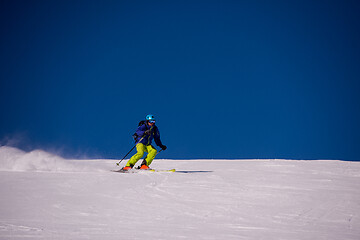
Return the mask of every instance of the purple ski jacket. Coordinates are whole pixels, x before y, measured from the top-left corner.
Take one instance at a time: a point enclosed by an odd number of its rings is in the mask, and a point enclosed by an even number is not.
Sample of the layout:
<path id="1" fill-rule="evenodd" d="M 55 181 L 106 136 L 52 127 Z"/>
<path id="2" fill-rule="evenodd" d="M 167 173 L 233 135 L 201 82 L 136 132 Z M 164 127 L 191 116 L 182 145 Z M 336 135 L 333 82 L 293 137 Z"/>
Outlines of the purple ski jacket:
<path id="1" fill-rule="evenodd" d="M 135 139 L 136 143 L 141 143 L 145 145 L 149 145 L 151 144 L 153 139 L 154 139 L 157 146 L 162 147 L 163 145 L 160 139 L 160 134 L 158 129 L 156 125 L 150 126 L 145 123 L 137 128 L 134 139 Z M 150 135 L 146 135 L 144 134 L 146 130 L 149 130 L 150 128 Z"/>

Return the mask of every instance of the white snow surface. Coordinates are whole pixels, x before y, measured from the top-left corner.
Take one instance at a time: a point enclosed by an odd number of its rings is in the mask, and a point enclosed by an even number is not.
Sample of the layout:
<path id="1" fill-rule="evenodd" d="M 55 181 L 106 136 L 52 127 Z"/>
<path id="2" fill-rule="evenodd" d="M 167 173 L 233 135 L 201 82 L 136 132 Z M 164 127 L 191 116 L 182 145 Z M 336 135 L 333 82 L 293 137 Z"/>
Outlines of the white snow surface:
<path id="1" fill-rule="evenodd" d="M 118 169 L 115 163 L 120 160 L 67 160 L 55 155 L 39 150 L 27 153 L 15 148 L 1 146 L 0 151 L 0 240 L 25 239 L 92 239 L 96 240 L 125 239 L 241 239 L 292 240 L 296 239 L 319 240 L 360 239 L 360 162 L 350 162 L 331 160 L 303 161 L 293 160 L 179 160 L 155 159 L 151 166 L 155 169 L 167 169 L 176 168 L 177 172 L 172 173 L 162 172 L 118 173 L 109 171 Z"/>

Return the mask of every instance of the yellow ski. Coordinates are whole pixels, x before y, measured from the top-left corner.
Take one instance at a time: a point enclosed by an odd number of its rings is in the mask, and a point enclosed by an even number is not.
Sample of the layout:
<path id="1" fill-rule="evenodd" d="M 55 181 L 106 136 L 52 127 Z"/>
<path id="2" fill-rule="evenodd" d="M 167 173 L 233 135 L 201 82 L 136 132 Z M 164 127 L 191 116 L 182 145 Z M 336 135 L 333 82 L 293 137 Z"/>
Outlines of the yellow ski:
<path id="1" fill-rule="evenodd" d="M 175 172 L 176 170 L 175 169 L 165 170 L 164 170 L 151 169 L 147 171 L 154 172 Z"/>

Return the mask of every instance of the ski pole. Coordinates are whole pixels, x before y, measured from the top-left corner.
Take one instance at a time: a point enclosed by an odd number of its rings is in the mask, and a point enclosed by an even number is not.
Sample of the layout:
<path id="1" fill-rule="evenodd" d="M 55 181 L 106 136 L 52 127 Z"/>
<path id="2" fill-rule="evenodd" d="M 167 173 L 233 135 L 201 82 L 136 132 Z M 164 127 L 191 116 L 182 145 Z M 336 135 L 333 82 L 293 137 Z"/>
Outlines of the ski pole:
<path id="1" fill-rule="evenodd" d="M 139 143 L 145 136 L 145 134 L 139 141 L 135 143 L 135 144 L 129 152 L 117 163 L 116 164 L 118 167 L 119 165 L 128 155 L 136 146 L 138 142 Z"/>
<path id="2" fill-rule="evenodd" d="M 127 156 L 136 146 L 135 144 L 128 153 L 117 163 L 116 164 L 118 167 L 119 165 Z"/>

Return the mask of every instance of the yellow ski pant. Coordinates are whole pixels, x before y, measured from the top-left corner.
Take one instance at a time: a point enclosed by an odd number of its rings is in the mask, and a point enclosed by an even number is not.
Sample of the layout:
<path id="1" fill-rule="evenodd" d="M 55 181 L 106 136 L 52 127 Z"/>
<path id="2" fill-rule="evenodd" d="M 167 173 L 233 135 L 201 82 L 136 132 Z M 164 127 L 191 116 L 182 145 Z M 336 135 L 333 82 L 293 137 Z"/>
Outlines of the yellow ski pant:
<path id="1" fill-rule="evenodd" d="M 126 165 L 127 166 L 134 166 L 138 160 L 139 161 L 143 156 L 145 151 L 146 152 L 148 153 L 145 159 L 148 167 L 151 164 L 157 153 L 157 150 L 151 145 L 145 145 L 141 143 L 139 143 L 136 145 L 137 153 L 132 156 L 128 161 Z"/>

